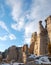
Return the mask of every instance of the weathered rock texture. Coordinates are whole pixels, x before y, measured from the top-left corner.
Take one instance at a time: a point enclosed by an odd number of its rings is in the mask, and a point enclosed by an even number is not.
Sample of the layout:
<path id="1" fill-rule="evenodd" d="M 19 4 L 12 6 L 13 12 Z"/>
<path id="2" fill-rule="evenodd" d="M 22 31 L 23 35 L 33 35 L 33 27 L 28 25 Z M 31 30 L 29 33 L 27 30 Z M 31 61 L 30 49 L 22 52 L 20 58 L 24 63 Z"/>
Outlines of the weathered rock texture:
<path id="1" fill-rule="evenodd" d="M 38 35 L 36 32 L 32 34 L 31 41 L 30 49 L 31 53 L 33 53 L 37 55 L 44 55 L 48 53 L 48 49 L 47 46 L 48 48 L 48 43 L 51 42 L 51 16 L 50 16 L 45 20 L 46 24 L 45 27 L 43 27 L 42 22 L 43 21 L 39 21 L 39 25 L 40 33 Z"/>
<path id="2" fill-rule="evenodd" d="M 13 46 L 9 48 L 9 53 L 8 51 L 7 59 L 8 61 L 15 60 L 16 61 L 18 57 L 17 55 L 18 55 L 17 47 L 15 46 Z"/>
<path id="3" fill-rule="evenodd" d="M 27 61 L 28 53 L 28 45 L 26 43 L 22 48 L 22 58 L 24 63 L 28 62 Z"/>

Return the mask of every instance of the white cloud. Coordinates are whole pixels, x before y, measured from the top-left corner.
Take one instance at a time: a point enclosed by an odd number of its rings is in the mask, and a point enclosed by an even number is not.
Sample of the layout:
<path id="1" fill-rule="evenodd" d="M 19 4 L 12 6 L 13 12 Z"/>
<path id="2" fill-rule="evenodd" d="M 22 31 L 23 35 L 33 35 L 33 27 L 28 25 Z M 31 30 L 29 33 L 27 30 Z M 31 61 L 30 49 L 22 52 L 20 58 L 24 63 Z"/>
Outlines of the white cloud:
<path id="1" fill-rule="evenodd" d="M 24 17 L 20 18 L 18 23 L 15 23 L 11 25 L 12 28 L 18 31 L 19 31 L 24 27 L 25 21 L 24 23 L 24 18 L 22 18 Z"/>
<path id="2" fill-rule="evenodd" d="M 13 34 L 10 34 L 9 37 L 10 40 L 15 40 L 16 38 L 17 37 Z"/>
<path id="3" fill-rule="evenodd" d="M 33 31 L 34 27 L 34 22 L 28 22 L 25 27 L 25 34 L 26 36 L 30 35 L 30 32 L 31 34 L 34 30 Z"/>
<path id="4" fill-rule="evenodd" d="M 51 13 L 51 8 L 50 10 L 51 2 L 50 4 L 51 1 L 49 0 L 37 0 L 39 1 L 35 0 L 36 1 L 32 0 L 33 3 L 32 4 L 30 14 L 30 18 L 41 20 L 39 19 L 43 19 L 42 20 L 46 18 L 47 15 L 48 17 Z"/>
<path id="5" fill-rule="evenodd" d="M 30 43 L 31 37 L 27 37 L 27 39 L 25 36 L 24 44 L 26 44 L 30 45 Z"/>
<path id="6" fill-rule="evenodd" d="M 9 32 L 7 27 L 3 21 L 0 21 L 0 27 L 7 31 L 8 32 Z"/>
<path id="7" fill-rule="evenodd" d="M 24 40 L 25 38 L 24 43 L 30 44 L 30 41 L 32 33 L 37 31 L 36 27 L 38 26 L 34 26 L 37 24 L 33 21 L 31 21 L 27 23 L 25 27 L 25 31 Z"/>
<path id="8" fill-rule="evenodd" d="M 0 37 L 0 40 L 4 41 L 7 40 L 7 35 Z"/>
<path id="9" fill-rule="evenodd" d="M 10 6 L 12 10 L 11 9 L 11 14 L 12 18 L 15 22 L 11 24 L 11 27 L 14 29 L 19 31 L 23 28 L 24 24 L 24 17 L 21 16 L 22 12 L 22 5 L 23 1 L 21 0 L 7 0 L 7 2 L 6 3 Z"/>
<path id="10" fill-rule="evenodd" d="M 17 37 L 13 34 L 11 34 L 6 25 L 3 21 L 0 21 L 0 27 L 7 31 L 8 34 L 5 35 L 0 37 L 0 40 L 4 41 L 10 39 L 11 40 L 15 40 L 16 38 Z"/>
<path id="11" fill-rule="evenodd" d="M 0 38 L 1 41 L 11 40 L 15 40 L 16 38 L 16 36 L 15 35 L 10 33 L 10 34 L 2 36 Z"/>
<path id="12" fill-rule="evenodd" d="M 18 45 L 18 47 L 23 47 L 23 45 Z"/>
<path id="13" fill-rule="evenodd" d="M 13 19 L 13 20 L 18 21 L 18 19 L 21 13 L 22 1 L 23 0 L 6 0 L 6 3 L 11 7 L 12 11 L 11 10 L 11 15 Z"/>

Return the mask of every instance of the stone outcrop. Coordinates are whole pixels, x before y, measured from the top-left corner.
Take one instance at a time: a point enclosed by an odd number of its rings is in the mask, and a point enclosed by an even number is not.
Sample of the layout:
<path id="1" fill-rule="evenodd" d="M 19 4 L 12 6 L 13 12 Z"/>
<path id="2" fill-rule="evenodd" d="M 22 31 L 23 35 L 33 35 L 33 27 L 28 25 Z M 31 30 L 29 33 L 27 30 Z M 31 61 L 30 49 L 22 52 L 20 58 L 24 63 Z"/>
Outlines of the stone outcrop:
<path id="1" fill-rule="evenodd" d="M 23 62 L 22 57 L 22 47 L 17 47 L 18 49 L 18 56 L 17 54 L 18 58 L 18 62 Z"/>
<path id="2" fill-rule="evenodd" d="M 33 54 L 34 52 L 34 50 L 35 46 L 34 46 L 36 42 L 37 38 L 37 32 L 33 32 L 35 33 L 32 33 L 31 42 L 30 49 L 30 53 Z"/>
<path id="3" fill-rule="evenodd" d="M 22 48 L 22 58 L 24 63 L 28 62 L 27 61 L 27 58 L 29 53 L 28 52 L 28 45 L 26 43 Z"/>
<path id="4" fill-rule="evenodd" d="M 27 57 L 29 53 L 28 50 L 28 45 L 26 43 L 23 47 L 19 47 L 13 46 L 10 47 L 2 53 L 3 58 L 4 62 L 8 62 L 9 64 L 10 61 L 14 61 L 15 63 L 15 61 L 20 62 L 24 62 L 24 64 L 27 60 Z M 1 57 L 0 56 L 0 58 L 1 58 Z"/>
<path id="5" fill-rule="evenodd" d="M 42 24 L 42 21 L 38 22 L 41 24 L 39 24 L 40 28 L 39 26 L 40 30 L 39 37 L 39 42 L 38 47 L 39 45 L 38 49 L 39 47 L 39 55 L 43 55 L 48 53 L 47 47 L 48 43 L 48 33 L 46 27 L 44 28 Z M 37 41 L 37 43 L 38 43 L 38 42 Z"/>
<path id="6" fill-rule="evenodd" d="M 30 49 L 31 53 L 34 52 L 34 54 L 39 55 L 43 55 L 48 54 L 48 50 L 47 46 L 48 48 L 48 43 L 51 42 L 51 16 L 50 16 L 45 20 L 46 23 L 45 27 L 43 27 L 42 22 L 43 21 L 39 21 L 39 25 L 40 33 L 38 34 L 32 34 L 31 41 Z"/>
<path id="7" fill-rule="evenodd" d="M 13 46 L 9 48 L 9 53 L 8 51 L 7 59 L 8 61 L 15 60 L 16 61 L 18 57 L 17 58 L 18 53 L 17 48 L 16 46 Z"/>

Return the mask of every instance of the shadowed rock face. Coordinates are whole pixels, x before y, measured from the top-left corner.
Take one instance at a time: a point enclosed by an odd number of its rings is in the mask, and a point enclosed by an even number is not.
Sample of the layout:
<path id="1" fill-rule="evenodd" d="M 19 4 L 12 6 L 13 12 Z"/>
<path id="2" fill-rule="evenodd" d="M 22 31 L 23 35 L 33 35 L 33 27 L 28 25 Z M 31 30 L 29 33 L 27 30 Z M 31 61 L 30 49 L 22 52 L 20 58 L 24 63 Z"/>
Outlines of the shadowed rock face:
<path id="1" fill-rule="evenodd" d="M 22 53 L 21 48 L 23 47 L 10 46 L 12 47 L 10 47 L 2 53 L 3 59 L 6 59 L 6 63 L 8 61 L 11 61 L 12 60 L 21 62 L 22 60 Z M 21 60 L 20 61 L 20 59 L 21 59 Z"/>
<path id="2" fill-rule="evenodd" d="M 23 62 L 23 52 L 25 52 L 25 55 L 27 59 L 28 51 L 28 45 L 24 45 L 23 47 L 19 47 L 13 46 L 9 47 L 6 51 L 5 49 L 5 52 L 2 53 L 3 57 L 3 59 L 7 60 L 6 61 L 6 62 L 10 62 L 11 60 L 21 62 Z"/>
<path id="3" fill-rule="evenodd" d="M 2 61 L 2 55 L 0 53 L 0 64 Z"/>
<path id="4" fill-rule="evenodd" d="M 18 51 L 16 46 L 13 46 L 9 48 L 9 51 L 7 56 L 7 60 L 15 60 L 16 62 L 17 59 Z"/>

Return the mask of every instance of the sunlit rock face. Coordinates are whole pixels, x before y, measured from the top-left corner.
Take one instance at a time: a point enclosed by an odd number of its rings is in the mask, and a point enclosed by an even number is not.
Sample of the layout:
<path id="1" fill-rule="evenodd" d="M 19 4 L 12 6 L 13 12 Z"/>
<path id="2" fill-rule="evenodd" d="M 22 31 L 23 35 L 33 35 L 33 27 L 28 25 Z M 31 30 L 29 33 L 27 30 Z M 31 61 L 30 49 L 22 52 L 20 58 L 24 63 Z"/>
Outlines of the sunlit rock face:
<path id="1" fill-rule="evenodd" d="M 35 44 L 37 41 L 36 42 L 37 38 L 37 32 L 33 32 L 35 33 L 32 33 L 31 40 L 30 49 L 30 53 L 33 54 L 34 52 Z"/>
<path id="2" fill-rule="evenodd" d="M 34 33 L 32 34 L 30 47 L 30 53 L 32 53 L 38 55 L 43 55 L 48 54 L 48 50 L 47 46 L 48 48 L 48 43 L 51 42 L 51 16 L 49 16 L 45 21 L 46 24 L 45 27 L 42 25 L 42 21 L 39 21 L 39 30 L 40 30 L 39 34 L 35 33 L 37 34 Z"/>

